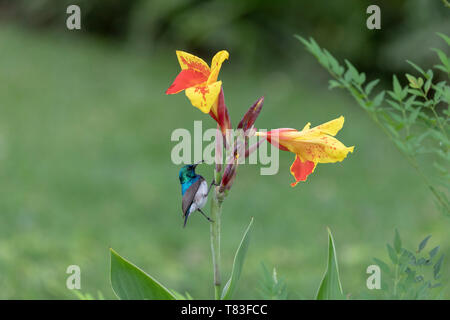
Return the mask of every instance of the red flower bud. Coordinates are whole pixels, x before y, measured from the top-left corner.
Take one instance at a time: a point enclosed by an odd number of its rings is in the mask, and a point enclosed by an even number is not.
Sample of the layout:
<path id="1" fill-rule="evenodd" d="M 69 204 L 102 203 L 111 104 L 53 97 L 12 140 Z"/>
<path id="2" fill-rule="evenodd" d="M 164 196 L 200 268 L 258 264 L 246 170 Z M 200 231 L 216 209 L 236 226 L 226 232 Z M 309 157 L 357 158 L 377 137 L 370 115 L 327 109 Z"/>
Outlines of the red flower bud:
<path id="1" fill-rule="evenodd" d="M 223 151 L 223 137 L 221 133 L 219 125 L 217 127 L 215 139 L 215 156 L 216 172 L 220 172 L 222 171 Z"/>
<path id="2" fill-rule="evenodd" d="M 227 107 L 226 106 L 224 98 L 223 88 L 222 88 L 215 104 L 211 109 L 210 114 L 213 119 L 217 122 L 220 127 L 223 136 L 227 135 L 226 134 L 226 130 L 230 130 L 231 128 L 231 124 Z"/>
<path id="3" fill-rule="evenodd" d="M 225 169 L 222 178 L 220 188 L 219 187 L 219 192 L 223 192 L 230 189 L 233 183 L 236 176 L 237 162 L 236 164 L 237 159 L 233 162 L 228 164 Z"/>
<path id="4" fill-rule="evenodd" d="M 264 101 L 264 97 L 261 97 L 250 107 L 243 117 L 238 126 L 237 129 L 243 129 L 245 133 L 246 132 L 253 127 L 254 124 L 261 111 Z"/>

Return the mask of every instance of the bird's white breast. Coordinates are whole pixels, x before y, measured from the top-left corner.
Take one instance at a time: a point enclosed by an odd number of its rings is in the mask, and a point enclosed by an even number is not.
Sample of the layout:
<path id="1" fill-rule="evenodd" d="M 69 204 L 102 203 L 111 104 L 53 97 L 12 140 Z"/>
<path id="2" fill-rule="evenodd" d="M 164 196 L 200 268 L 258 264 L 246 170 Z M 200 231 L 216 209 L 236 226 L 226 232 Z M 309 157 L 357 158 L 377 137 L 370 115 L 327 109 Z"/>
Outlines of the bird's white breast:
<path id="1" fill-rule="evenodd" d="M 193 212 L 198 209 L 202 209 L 205 205 L 207 201 L 207 196 L 208 188 L 207 183 L 206 181 L 202 181 L 194 197 L 194 199 L 189 211 L 189 214 Z"/>

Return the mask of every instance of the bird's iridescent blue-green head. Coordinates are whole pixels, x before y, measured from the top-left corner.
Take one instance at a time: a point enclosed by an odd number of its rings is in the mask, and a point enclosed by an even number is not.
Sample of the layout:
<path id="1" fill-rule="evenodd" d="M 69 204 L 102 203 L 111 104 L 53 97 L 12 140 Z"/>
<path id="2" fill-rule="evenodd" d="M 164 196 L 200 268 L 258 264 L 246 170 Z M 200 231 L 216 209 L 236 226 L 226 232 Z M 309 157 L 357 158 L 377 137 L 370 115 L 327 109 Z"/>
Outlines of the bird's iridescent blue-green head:
<path id="1" fill-rule="evenodd" d="M 196 168 L 198 164 L 203 163 L 203 159 L 201 162 L 194 164 L 190 165 L 186 165 L 181 168 L 179 172 L 179 179 L 181 184 L 185 183 L 194 178 L 197 176 L 195 172 L 195 168 Z"/>

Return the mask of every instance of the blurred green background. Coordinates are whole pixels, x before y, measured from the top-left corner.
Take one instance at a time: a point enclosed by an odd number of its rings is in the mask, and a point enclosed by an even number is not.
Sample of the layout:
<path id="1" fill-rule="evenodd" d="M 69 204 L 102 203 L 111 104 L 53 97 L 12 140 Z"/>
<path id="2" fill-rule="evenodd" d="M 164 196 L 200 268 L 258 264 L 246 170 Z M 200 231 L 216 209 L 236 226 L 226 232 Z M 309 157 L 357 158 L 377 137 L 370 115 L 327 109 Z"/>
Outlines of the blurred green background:
<path id="1" fill-rule="evenodd" d="M 437 209 L 430 194 L 414 171 L 360 108 L 344 92 L 327 90 L 327 75 L 292 35 L 313 36 L 340 59 L 347 58 L 372 78 L 390 79 L 391 72 L 414 71 L 404 62 L 407 58 L 427 68 L 438 62 L 428 47 L 443 47 L 435 31 L 445 32 L 450 29 L 449 9 L 445 9 L 440 1 L 345 1 L 181 1 L 49 1 L 4 1 L 0 2 L 0 288 L 0 299 L 72 299 L 76 296 L 66 288 L 66 267 L 73 264 L 81 266 L 82 292 L 96 293 L 99 289 L 106 298 L 114 298 L 109 282 L 109 246 L 167 285 L 180 292 L 188 291 L 196 298 L 211 298 L 213 294 L 208 223 L 199 215 L 192 216 L 186 229 L 182 228 L 178 166 L 171 163 L 170 152 L 175 143 L 169 140 L 175 128 L 193 129 L 193 120 L 203 120 L 203 128 L 215 127 L 213 120 L 190 106 L 184 95 L 166 96 L 165 91 L 179 71 L 174 50 L 182 49 L 202 56 L 208 63 L 216 51 L 227 48 L 231 58 L 224 63 L 221 73 L 232 123 L 237 124 L 244 112 L 259 97 L 265 94 L 265 105 L 257 123 L 258 128 L 302 127 L 308 122 L 316 125 L 344 114 L 347 123 L 337 137 L 347 145 L 356 145 L 355 151 L 343 163 L 319 165 L 307 182 L 291 189 L 289 167 L 293 159 L 292 153 L 281 153 L 279 174 L 260 177 L 258 164 L 241 166 L 235 183 L 224 205 L 222 240 L 223 279 L 228 278 L 234 253 L 250 217 L 255 217 L 254 232 L 236 298 L 257 298 L 262 261 L 269 267 L 277 266 L 279 275 L 286 279 L 291 299 L 313 298 L 326 266 L 327 242 L 326 226 L 330 227 L 335 237 L 344 291 L 356 298 L 366 292 L 366 269 L 373 257 L 386 258 L 385 243 L 392 240 L 395 227 L 399 230 L 406 247 L 413 249 L 427 234 L 433 234 L 430 243 L 449 253 L 448 233 L 450 222 Z M 82 31 L 68 31 L 65 24 L 67 4 L 79 4 L 82 11 Z M 378 3 L 382 8 L 382 29 L 374 32 L 366 28 L 366 6 Z M 213 168 L 203 165 L 198 171 L 210 181 Z M 446 267 L 444 277 L 450 276 Z"/>

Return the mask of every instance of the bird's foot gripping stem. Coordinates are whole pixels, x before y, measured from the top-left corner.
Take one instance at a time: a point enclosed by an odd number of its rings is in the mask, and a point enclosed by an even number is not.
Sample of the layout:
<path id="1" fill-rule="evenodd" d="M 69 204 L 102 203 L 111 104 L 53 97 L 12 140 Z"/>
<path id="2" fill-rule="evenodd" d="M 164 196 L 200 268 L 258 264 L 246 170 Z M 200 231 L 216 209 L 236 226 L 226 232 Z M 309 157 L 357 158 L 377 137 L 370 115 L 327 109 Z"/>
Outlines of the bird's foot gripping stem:
<path id="1" fill-rule="evenodd" d="M 200 209 L 197 210 L 210 222 L 215 222 L 210 218 Z"/>
<path id="2" fill-rule="evenodd" d="M 216 184 L 214 178 L 213 179 L 210 185 L 208 190 L 207 195 L 208 196 L 210 191 L 213 185 L 214 186 L 219 186 L 219 184 Z"/>

